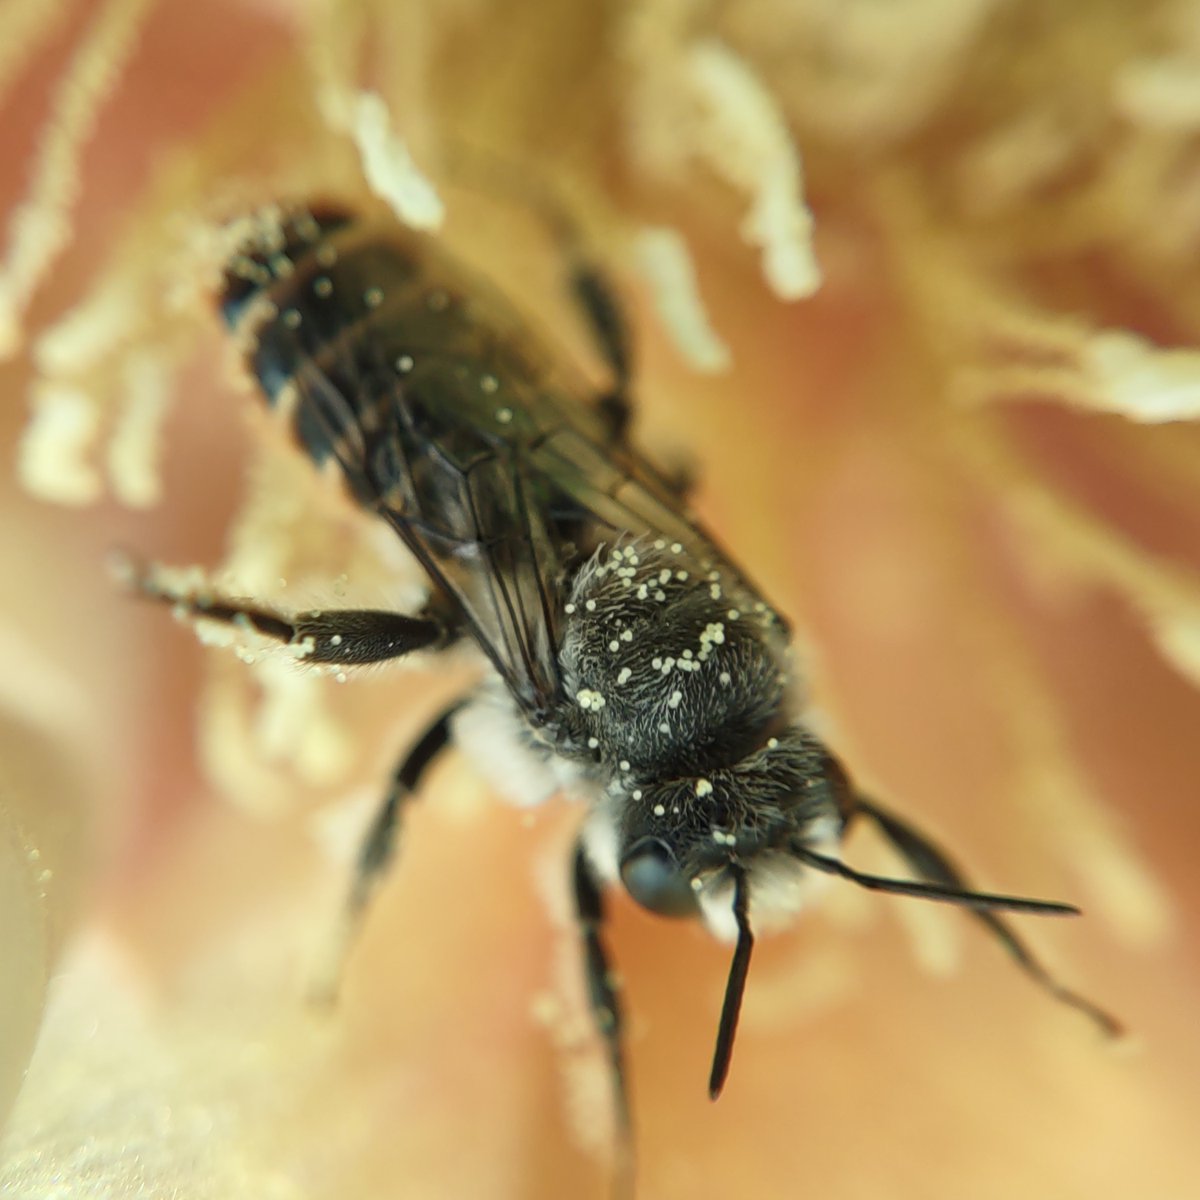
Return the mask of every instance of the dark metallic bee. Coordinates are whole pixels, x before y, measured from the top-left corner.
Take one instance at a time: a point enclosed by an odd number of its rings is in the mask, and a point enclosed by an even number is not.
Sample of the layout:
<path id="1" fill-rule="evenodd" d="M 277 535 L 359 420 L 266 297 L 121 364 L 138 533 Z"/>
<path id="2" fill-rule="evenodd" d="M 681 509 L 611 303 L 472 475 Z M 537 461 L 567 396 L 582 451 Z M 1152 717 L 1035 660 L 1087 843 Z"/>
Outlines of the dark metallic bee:
<path id="1" fill-rule="evenodd" d="M 655 469 L 627 440 L 629 356 L 621 316 L 598 272 L 579 261 L 574 287 L 613 374 L 612 391 L 596 398 L 499 299 L 465 276 L 429 240 L 401 227 L 323 208 L 267 219 L 227 266 L 221 310 L 269 404 L 281 412 L 303 450 L 318 465 L 336 467 L 359 506 L 393 528 L 429 576 L 430 598 L 423 612 L 333 611 L 290 616 L 212 596 L 179 595 L 144 575 L 138 587 L 203 619 L 247 623 L 263 635 L 298 647 L 308 662 L 352 666 L 470 638 L 490 661 L 491 675 L 475 693 L 436 719 L 399 767 L 362 850 L 351 906 L 359 912 L 389 859 L 402 810 L 454 732 L 485 759 L 487 738 L 506 737 L 504 789 L 531 803 L 563 788 L 586 799 L 588 812 L 574 856 L 573 885 L 591 1005 L 607 1047 L 623 1129 L 628 1134 L 619 998 L 602 937 L 602 887 L 619 880 L 639 905 L 663 916 L 699 916 L 715 934 L 736 943 L 708 1086 L 714 1099 L 725 1083 L 756 924 L 795 913 L 814 874 L 837 875 L 866 888 L 955 903 L 971 909 L 1029 976 L 1113 1034 L 1117 1022 L 1051 978 L 997 912 L 1075 913 L 1068 905 L 973 892 L 950 860 L 923 835 L 854 790 L 841 764 L 799 718 L 786 623 L 700 525 L 684 512 L 683 487 Z M 857 816 L 873 822 L 913 869 L 914 881 L 879 877 L 853 869 L 838 855 L 842 839 Z M 519 781 L 511 774 L 515 746 L 523 766 Z"/>

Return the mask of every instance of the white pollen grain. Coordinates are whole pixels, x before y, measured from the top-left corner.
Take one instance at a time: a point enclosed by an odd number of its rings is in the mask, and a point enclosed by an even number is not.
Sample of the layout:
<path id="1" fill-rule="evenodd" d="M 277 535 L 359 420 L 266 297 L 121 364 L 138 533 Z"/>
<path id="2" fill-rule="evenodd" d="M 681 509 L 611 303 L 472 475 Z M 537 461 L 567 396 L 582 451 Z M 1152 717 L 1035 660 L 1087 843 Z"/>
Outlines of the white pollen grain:
<path id="1" fill-rule="evenodd" d="M 407 373 L 411 371 L 414 365 L 414 360 L 410 355 L 404 354 L 398 357 L 395 364 L 397 371 L 401 373 Z"/>
<path id="2" fill-rule="evenodd" d="M 596 607 L 596 601 L 593 599 L 588 599 L 585 603 L 585 607 L 587 611 L 591 612 L 595 611 Z"/>
<path id="3" fill-rule="evenodd" d="M 659 733 L 668 734 L 671 732 L 671 726 L 665 721 L 659 723 L 658 729 Z"/>
<path id="4" fill-rule="evenodd" d="M 707 779 L 701 778 L 696 780 L 695 785 L 695 794 L 699 797 L 704 797 L 713 793 L 713 784 Z"/>
<path id="5" fill-rule="evenodd" d="M 682 692 L 677 690 L 672 693 L 668 699 L 668 707 L 674 709 L 678 708 L 682 701 Z"/>
<path id="6" fill-rule="evenodd" d="M 329 113 L 341 130 L 351 138 L 360 158 L 363 175 L 372 192 L 382 198 L 402 222 L 416 229 L 431 230 L 441 226 L 445 208 L 434 187 L 421 172 L 402 138 L 395 132 L 391 113 L 385 100 L 376 92 L 339 89 L 336 102 L 328 105 Z"/>
<path id="7" fill-rule="evenodd" d="M 377 308 L 382 304 L 384 297 L 382 289 L 375 287 L 371 287 L 364 292 L 363 301 L 369 309 L 373 309 Z"/>
<path id="8" fill-rule="evenodd" d="M 664 816 L 666 812 L 665 806 L 661 804 L 656 804 L 653 809 L 654 815 L 660 817 Z"/>
<path id="9" fill-rule="evenodd" d="M 632 674 L 632 670 L 628 666 L 621 669 L 618 675 L 617 681 L 618 685 L 622 685 L 628 681 Z"/>
<path id="10" fill-rule="evenodd" d="M 711 325 L 699 292 L 693 263 L 686 240 L 678 230 L 664 225 L 641 229 L 634 242 L 641 271 L 650 285 L 661 321 L 681 354 L 693 369 L 707 374 L 727 370 L 731 361 L 730 351 Z"/>

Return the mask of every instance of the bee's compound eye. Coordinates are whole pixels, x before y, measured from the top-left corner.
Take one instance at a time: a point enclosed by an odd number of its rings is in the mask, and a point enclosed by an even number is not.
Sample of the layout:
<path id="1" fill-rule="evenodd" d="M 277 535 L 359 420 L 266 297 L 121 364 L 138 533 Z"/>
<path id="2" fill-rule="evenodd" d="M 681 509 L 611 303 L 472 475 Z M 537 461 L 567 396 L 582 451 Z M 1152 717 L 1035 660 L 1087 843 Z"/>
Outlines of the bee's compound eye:
<path id="1" fill-rule="evenodd" d="M 697 910 L 695 894 L 689 880 L 681 870 L 673 852 L 665 842 L 658 838 L 647 836 L 638 840 L 623 857 L 620 868 L 623 884 L 635 901 L 644 908 L 663 916 L 681 917 L 694 915 Z"/>

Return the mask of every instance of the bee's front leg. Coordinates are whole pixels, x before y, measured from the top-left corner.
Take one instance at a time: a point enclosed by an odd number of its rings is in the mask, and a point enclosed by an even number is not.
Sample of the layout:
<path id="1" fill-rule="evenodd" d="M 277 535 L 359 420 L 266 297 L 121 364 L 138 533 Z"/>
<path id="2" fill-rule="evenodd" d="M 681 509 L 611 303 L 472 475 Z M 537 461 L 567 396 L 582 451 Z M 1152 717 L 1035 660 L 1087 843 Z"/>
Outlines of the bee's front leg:
<path id="1" fill-rule="evenodd" d="M 605 914 L 601 887 L 580 839 L 576 845 L 573 863 L 573 891 L 584 954 L 585 975 L 589 1001 L 595 1022 L 607 1049 L 617 1113 L 617 1194 L 622 1195 L 632 1194 L 633 1157 L 631 1119 L 624 1063 L 623 1024 L 619 990 L 601 934 Z"/>
<path id="2" fill-rule="evenodd" d="M 854 802 L 854 811 L 871 819 L 887 840 L 901 855 L 918 878 L 939 886 L 950 888 L 969 896 L 971 888 L 963 873 L 943 850 L 926 835 L 865 797 L 857 795 Z M 970 907 L 971 914 L 982 923 L 1021 969 L 1036 983 L 1061 1002 L 1082 1012 L 1110 1037 L 1120 1036 L 1123 1031 L 1120 1022 L 1090 1001 L 1061 984 L 1040 961 L 1008 921 L 989 908 Z"/>

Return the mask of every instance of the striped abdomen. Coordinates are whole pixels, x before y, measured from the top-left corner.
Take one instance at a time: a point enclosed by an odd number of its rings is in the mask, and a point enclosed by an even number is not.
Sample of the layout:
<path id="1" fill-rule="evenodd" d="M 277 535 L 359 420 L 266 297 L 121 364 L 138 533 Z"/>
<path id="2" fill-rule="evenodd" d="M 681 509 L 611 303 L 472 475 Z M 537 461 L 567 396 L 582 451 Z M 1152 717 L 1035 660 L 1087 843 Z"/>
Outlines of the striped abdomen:
<path id="1" fill-rule="evenodd" d="M 265 222 L 227 267 L 220 307 L 269 403 L 286 409 L 301 447 L 320 465 L 332 456 L 342 464 L 354 495 L 369 506 L 386 494 L 393 508 L 433 516 L 460 498 L 446 495 L 440 482 L 447 464 L 464 473 L 478 459 L 498 453 L 518 430 L 508 421 L 507 395 L 536 386 L 527 362 L 495 324 L 481 323 L 463 288 L 426 240 L 395 225 L 375 225 L 338 210 L 316 209 Z M 435 446 L 439 464 L 424 462 Z"/>

